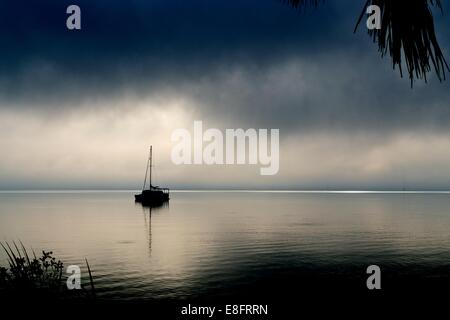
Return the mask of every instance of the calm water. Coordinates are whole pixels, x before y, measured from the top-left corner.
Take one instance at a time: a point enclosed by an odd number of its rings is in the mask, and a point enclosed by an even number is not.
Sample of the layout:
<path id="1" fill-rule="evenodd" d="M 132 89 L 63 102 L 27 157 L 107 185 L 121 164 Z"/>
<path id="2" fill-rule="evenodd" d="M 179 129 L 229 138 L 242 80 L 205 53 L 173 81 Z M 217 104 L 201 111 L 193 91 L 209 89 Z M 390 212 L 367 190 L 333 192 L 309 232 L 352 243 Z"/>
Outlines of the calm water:
<path id="1" fill-rule="evenodd" d="M 331 280 L 341 281 L 355 288 L 365 288 L 365 268 L 371 264 L 378 264 L 383 270 L 383 287 L 388 289 L 404 281 L 416 281 L 433 284 L 448 281 L 450 268 L 450 194 L 338 194 L 239 192 L 173 192 L 169 207 L 150 210 L 134 203 L 132 192 L 69 192 L 65 193 L 0 193 L 0 240 L 20 240 L 29 247 L 52 250 L 66 264 L 81 264 L 86 256 L 93 270 L 98 292 L 104 298 L 125 299 L 214 297 L 267 291 L 273 294 L 274 288 L 292 289 L 296 286 L 313 282 L 319 287 Z M 6 262 L 3 252 L 0 256 L 1 265 Z"/>

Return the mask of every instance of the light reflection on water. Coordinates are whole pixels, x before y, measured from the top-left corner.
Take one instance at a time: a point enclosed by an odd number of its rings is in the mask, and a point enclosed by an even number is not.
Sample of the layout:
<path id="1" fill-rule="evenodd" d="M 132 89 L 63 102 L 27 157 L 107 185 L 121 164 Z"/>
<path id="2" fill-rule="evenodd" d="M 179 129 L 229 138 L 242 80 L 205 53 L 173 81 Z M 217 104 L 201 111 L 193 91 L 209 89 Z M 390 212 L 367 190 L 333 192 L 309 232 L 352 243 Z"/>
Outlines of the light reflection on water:
<path id="1" fill-rule="evenodd" d="M 310 193 L 224 192 L 173 192 L 169 206 L 150 210 L 134 203 L 133 192 L 0 193 L 0 240 L 21 240 L 28 248 L 52 250 L 66 264 L 82 264 L 86 256 L 94 272 L 96 286 L 100 296 L 107 298 L 133 299 L 152 298 L 183 298 L 214 294 L 219 295 L 231 288 L 238 289 L 263 286 L 262 282 L 289 282 L 289 278 L 305 273 L 327 273 L 343 277 L 356 270 L 362 270 L 363 277 L 366 265 L 375 264 L 408 272 L 420 277 L 448 277 L 450 257 L 450 194 Z M 3 265 L 7 259 L 2 253 L 0 260 Z"/>

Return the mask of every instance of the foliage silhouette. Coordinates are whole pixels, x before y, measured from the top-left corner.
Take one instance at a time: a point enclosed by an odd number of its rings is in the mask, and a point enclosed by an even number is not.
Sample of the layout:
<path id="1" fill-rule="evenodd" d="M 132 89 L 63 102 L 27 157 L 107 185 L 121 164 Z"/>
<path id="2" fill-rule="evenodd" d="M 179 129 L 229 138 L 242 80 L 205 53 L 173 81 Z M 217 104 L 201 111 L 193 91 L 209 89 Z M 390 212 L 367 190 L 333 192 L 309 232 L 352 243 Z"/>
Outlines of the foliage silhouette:
<path id="1" fill-rule="evenodd" d="M 63 278 L 63 273 L 64 267 L 62 262 L 53 257 L 53 252 L 42 251 L 42 256 L 37 258 L 33 250 L 33 257 L 30 257 L 24 245 L 20 242 L 20 249 L 14 241 L 13 247 L 8 243 L 4 244 L 0 242 L 0 244 L 6 254 L 8 259 L 9 269 L 4 267 L 0 267 L 0 297 L 11 299 L 20 298 L 20 299 L 29 298 L 35 299 L 58 298 L 88 298 L 95 297 L 95 293 L 92 275 L 88 262 L 86 261 L 90 278 L 91 290 L 68 290 L 65 282 Z"/>
<path id="2" fill-rule="evenodd" d="M 398 67 L 400 75 L 403 78 L 403 66 L 405 66 L 412 86 L 415 79 L 422 79 L 427 83 L 427 75 L 433 68 L 438 79 L 441 81 L 446 79 L 446 73 L 450 70 L 436 36 L 432 7 L 437 8 L 443 15 L 443 9 L 441 0 L 366 0 L 361 13 L 357 21 L 354 32 L 356 32 L 366 14 L 368 6 L 377 5 L 381 10 L 381 29 L 368 30 L 368 34 L 377 45 L 382 57 L 387 55 L 391 56 L 393 68 Z M 284 2 L 297 9 L 303 8 L 308 5 L 316 7 L 326 0 L 285 0 Z"/>

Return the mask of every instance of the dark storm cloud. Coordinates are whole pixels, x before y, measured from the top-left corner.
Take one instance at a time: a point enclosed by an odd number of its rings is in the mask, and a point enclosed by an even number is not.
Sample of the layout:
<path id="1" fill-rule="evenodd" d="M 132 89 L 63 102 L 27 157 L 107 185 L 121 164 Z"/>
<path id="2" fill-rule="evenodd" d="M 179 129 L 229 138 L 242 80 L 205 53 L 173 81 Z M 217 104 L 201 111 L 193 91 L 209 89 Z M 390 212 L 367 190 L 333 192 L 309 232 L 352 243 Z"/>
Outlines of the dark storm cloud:
<path id="1" fill-rule="evenodd" d="M 376 48 L 365 35 L 364 28 L 356 35 L 352 34 L 353 26 L 363 5 L 362 1 L 328 1 L 316 10 L 312 9 L 300 13 L 275 0 L 213 1 L 57 1 L 42 0 L 38 1 L 19 1 L 0 4 L 0 31 L 2 49 L 0 56 L 0 95 L 1 107 L 44 107 L 51 110 L 67 105 L 76 105 L 87 99 L 112 99 L 128 92 L 143 96 L 155 93 L 166 95 L 176 94 L 191 100 L 200 115 L 206 118 L 239 119 L 239 124 L 260 127 L 278 127 L 286 130 L 317 129 L 344 130 L 361 129 L 390 130 L 422 128 L 428 129 L 445 128 L 450 120 L 448 83 L 439 84 L 435 81 L 426 86 L 419 84 L 411 91 L 408 80 L 400 80 L 395 72 L 391 70 L 389 60 L 379 58 Z M 65 27 L 65 8 L 74 2 L 82 8 L 82 31 L 68 31 Z M 441 33 L 443 48 L 448 42 L 448 34 Z"/>
<path id="2" fill-rule="evenodd" d="M 251 68 L 231 71 L 221 81 L 205 80 L 194 93 L 196 101 L 200 101 L 206 106 L 215 106 L 215 108 L 203 108 L 203 113 L 213 117 L 220 113 L 222 118 L 228 115 L 238 115 L 239 120 L 251 127 L 269 127 L 282 128 L 284 132 L 292 130 L 298 131 L 305 130 L 345 131 L 360 130 L 375 131 L 381 134 L 405 130 L 447 130 L 450 120 L 450 93 L 447 82 L 442 84 L 434 79 L 429 85 L 417 84 L 413 90 L 406 81 L 401 79 L 385 64 L 380 63 L 375 53 L 368 56 L 335 52 L 333 57 L 316 55 L 314 62 L 293 58 L 266 69 Z"/>
<path id="3" fill-rule="evenodd" d="M 1 3 L 0 34 L 3 41 L 0 63 L 2 98 L 14 102 L 42 99 L 59 102 L 59 98 L 74 99 L 78 96 L 97 95 L 109 95 L 117 89 L 151 90 L 165 84 L 175 86 L 181 81 L 194 81 L 226 65 L 238 65 L 250 62 L 265 65 L 291 51 L 299 53 L 328 49 L 323 47 L 333 28 L 335 10 L 331 5 L 322 10 L 313 10 L 300 14 L 275 0 L 255 1 L 126 1 L 76 1 L 82 10 L 82 31 L 70 33 L 65 27 L 65 8 L 73 2 L 40 0 L 38 1 Z"/>

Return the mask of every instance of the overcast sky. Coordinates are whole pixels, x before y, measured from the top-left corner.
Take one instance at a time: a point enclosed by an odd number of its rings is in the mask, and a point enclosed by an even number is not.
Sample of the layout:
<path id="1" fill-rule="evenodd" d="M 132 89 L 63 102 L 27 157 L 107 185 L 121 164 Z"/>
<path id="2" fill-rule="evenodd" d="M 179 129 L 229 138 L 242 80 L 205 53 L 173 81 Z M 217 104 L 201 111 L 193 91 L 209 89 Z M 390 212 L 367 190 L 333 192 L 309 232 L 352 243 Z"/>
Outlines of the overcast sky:
<path id="1" fill-rule="evenodd" d="M 204 1 L 196 0 L 96 1 L 18 1 L 0 4 L 0 148 L 0 189 L 107 188 L 141 188 L 148 146 L 154 145 L 157 182 L 175 188 L 211 188 L 392 189 L 450 189 L 450 82 L 439 83 L 432 75 L 428 84 L 416 82 L 412 90 L 408 78 L 401 79 L 388 58 L 382 59 L 363 28 L 353 35 L 354 25 L 365 1 L 345 0 L 328 0 L 318 8 L 299 12 L 276 0 Z M 259 166 L 176 166 L 169 160 L 172 147 L 171 134 L 177 127 L 192 130 L 194 120 L 202 120 L 205 128 L 280 128 L 280 172 L 274 176 L 259 176 Z M 438 38 L 448 58 L 450 48 L 450 31 L 447 24 L 450 2 L 444 1 L 445 16 L 435 11 Z M 66 30 L 66 7 L 74 2 L 82 8 L 82 31 Z"/>

